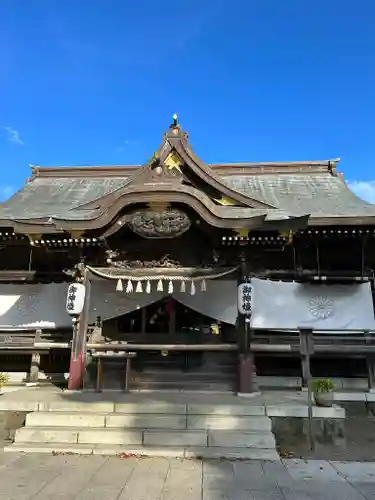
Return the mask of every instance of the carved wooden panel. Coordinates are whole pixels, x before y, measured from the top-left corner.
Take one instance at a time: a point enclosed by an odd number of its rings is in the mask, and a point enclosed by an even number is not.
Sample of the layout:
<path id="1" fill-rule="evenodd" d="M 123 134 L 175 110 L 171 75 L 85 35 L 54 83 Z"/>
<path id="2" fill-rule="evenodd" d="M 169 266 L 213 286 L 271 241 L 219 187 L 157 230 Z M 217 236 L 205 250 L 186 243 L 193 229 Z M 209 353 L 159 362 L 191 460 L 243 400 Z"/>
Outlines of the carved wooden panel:
<path id="1" fill-rule="evenodd" d="M 203 232 L 192 226 L 189 230 L 179 237 L 174 239 L 167 239 L 151 240 L 146 238 L 142 238 L 135 234 L 120 232 L 113 238 L 108 243 L 113 250 L 106 250 L 106 263 L 113 266 L 131 269 L 163 267 L 163 268 L 190 267 L 216 267 L 221 264 L 218 253 L 213 246 L 212 241 Z"/>
<path id="2" fill-rule="evenodd" d="M 174 238 L 181 235 L 190 228 L 190 220 L 186 213 L 178 209 L 171 208 L 166 210 L 156 211 L 146 209 L 136 211 L 130 214 L 128 222 L 129 226 L 135 233 L 144 238 L 153 239 L 167 239 Z"/>

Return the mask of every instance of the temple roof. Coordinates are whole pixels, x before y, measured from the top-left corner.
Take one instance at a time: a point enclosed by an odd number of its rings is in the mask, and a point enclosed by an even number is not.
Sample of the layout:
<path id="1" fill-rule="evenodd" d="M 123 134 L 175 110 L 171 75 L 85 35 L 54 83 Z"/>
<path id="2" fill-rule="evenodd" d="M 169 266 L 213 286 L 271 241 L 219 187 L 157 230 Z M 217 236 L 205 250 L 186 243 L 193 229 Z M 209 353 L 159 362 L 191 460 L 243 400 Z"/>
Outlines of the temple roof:
<path id="1" fill-rule="evenodd" d="M 46 224 L 49 219 L 77 222 L 103 218 L 113 204 L 119 206 L 126 198 L 129 202 L 150 202 L 147 194 L 158 195 L 166 201 L 176 202 L 180 196 L 201 204 L 218 219 L 243 220 L 262 217 L 266 221 L 309 216 L 309 224 L 344 224 L 348 223 L 375 224 L 375 206 L 360 199 L 346 185 L 342 176 L 336 172 L 337 159 L 324 161 L 268 163 L 205 164 L 192 152 L 187 140 L 187 135 L 181 131 L 179 125 L 173 124 L 165 135 L 164 140 L 155 157 L 143 166 L 65 167 L 32 167 L 32 176 L 21 189 L 0 207 L 0 225 L 10 225 L 14 221 Z M 163 167 L 169 165 L 162 177 L 155 176 L 152 163 L 158 160 Z M 182 179 L 186 173 L 181 167 L 186 164 L 190 170 L 188 182 Z M 204 186 L 220 194 L 221 200 L 210 194 Z M 174 175 L 170 175 L 170 168 L 175 168 Z M 230 199 L 229 206 L 222 201 Z"/>
<path id="2" fill-rule="evenodd" d="M 311 217 L 352 217 L 375 216 L 375 206 L 360 199 L 348 188 L 341 176 L 335 176 L 330 172 L 314 171 L 313 167 L 301 167 L 301 171 L 295 172 L 295 163 L 290 163 L 292 172 L 288 172 L 288 166 L 283 167 L 283 171 L 274 172 L 264 164 L 244 166 L 225 165 L 225 175 L 221 175 L 222 180 L 231 188 L 241 193 L 273 206 L 278 209 L 296 214 L 311 214 Z M 94 210 L 83 210 L 79 207 L 116 191 L 126 185 L 130 176 L 134 174 L 137 169 L 133 167 L 112 167 L 109 174 L 108 168 L 94 167 L 63 168 L 45 169 L 39 168 L 28 182 L 0 208 L 0 219 L 28 219 L 53 217 L 71 220 L 78 219 L 90 219 Z M 213 169 L 220 174 L 222 166 L 211 165 Z M 256 172 L 261 167 L 264 173 Z"/>
<path id="3" fill-rule="evenodd" d="M 350 190 L 341 176 L 335 176 L 328 172 L 306 172 L 297 174 L 293 173 L 252 175 L 249 171 L 248 175 L 235 175 L 224 177 L 225 181 L 234 189 L 244 193 L 250 193 L 259 200 L 276 206 L 280 209 L 294 213 L 311 213 L 311 218 L 318 217 L 352 217 L 375 216 L 375 206 L 359 198 Z"/>

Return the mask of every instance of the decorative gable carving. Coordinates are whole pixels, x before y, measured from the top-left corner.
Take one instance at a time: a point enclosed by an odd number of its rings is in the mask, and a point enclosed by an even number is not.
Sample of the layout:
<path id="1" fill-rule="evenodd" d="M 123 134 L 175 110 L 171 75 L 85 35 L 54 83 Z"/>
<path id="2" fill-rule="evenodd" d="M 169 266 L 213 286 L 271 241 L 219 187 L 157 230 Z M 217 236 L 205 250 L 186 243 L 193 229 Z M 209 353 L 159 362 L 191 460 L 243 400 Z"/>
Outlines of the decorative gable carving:
<path id="1" fill-rule="evenodd" d="M 175 116 L 174 121 L 165 134 L 163 143 L 149 161 L 132 176 L 123 187 L 99 199 L 93 201 L 80 207 L 80 209 L 96 209 L 100 215 L 107 210 L 120 199 L 131 198 L 135 193 L 139 193 L 139 202 L 145 201 L 157 191 L 167 191 L 171 194 L 169 200 L 166 192 L 166 201 L 177 200 L 176 195 L 190 189 L 190 195 L 194 198 L 198 198 L 200 192 L 211 200 L 213 204 L 232 207 L 245 207 L 257 209 L 268 209 L 274 207 L 263 202 L 249 197 L 230 187 L 207 165 L 198 158 L 192 151 L 188 143 L 188 136 L 182 130 Z M 185 189 L 181 189 L 183 184 Z"/>
<path id="2" fill-rule="evenodd" d="M 163 239 L 174 238 L 181 235 L 189 229 L 191 224 L 189 217 L 181 210 L 174 208 L 167 208 L 156 210 L 150 209 L 138 210 L 133 212 L 128 215 L 127 219 L 129 227 L 137 234 L 142 237 L 150 239 Z"/>

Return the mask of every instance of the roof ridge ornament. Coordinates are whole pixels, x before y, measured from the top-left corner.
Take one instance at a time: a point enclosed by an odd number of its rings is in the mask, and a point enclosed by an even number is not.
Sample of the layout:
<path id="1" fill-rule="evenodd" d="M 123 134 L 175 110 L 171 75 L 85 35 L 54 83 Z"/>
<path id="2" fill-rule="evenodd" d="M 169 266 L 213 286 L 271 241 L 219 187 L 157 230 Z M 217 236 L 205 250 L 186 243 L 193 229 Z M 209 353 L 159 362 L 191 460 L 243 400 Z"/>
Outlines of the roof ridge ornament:
<path id="1" fill-rule="evenodd" d="M 168 130 L 164 135 L 165 138 L 179 138 L 184 140 L 188 140 L 188 133 L 184 132 L 178 120 L 178 116 L 175 112 L 172 117 L 172 122 L 170 125 Z"/>
<path id="2" fill-rule="evenodd" d="M 337 168 L 337 164 L 342 160 L 338 157 L 328 161 L 328 170 L 331 174 L 332 176 L 337 177 L 338 175 Z"/>

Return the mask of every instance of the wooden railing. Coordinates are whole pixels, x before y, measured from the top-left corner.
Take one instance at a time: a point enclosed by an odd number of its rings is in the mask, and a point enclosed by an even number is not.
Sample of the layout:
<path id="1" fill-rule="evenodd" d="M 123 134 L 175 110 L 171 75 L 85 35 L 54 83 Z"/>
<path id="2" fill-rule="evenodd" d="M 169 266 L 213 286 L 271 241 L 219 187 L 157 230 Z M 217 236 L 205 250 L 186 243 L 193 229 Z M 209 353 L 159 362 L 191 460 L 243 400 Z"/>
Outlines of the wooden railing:
<path id="1" fill-rule="evenodd" d="M 16 331 L 8 330 L 0 330 L 0 351 L 34 351 L 47 352 L 51 349 L 71 349 L 71 331 L 48 331 L 38 330 L 38 335 L 35 329 L 24 328 Z M 323 333 L 314 332 L 313 341 L 315 353 L 320 354 L 327 353 L 349 355 L 358 355 L 375 354 L 375 331 L 345 333 L 331 330 L 330 333 Z M 148 343 L 127 342 L 129 343 L 106 343 L 88 344 L 86 348 L 104 351 L 206 351 L 211 352 L 238 351 L 238 346 L 234 343 Z M 251 342 L 251 350 L 256 353 L 284 353 L 298 354 L 300 350 L 300 340 L 298 332 L 278 332 L 266 333 L 262 331 L 256 331 Z"/>

